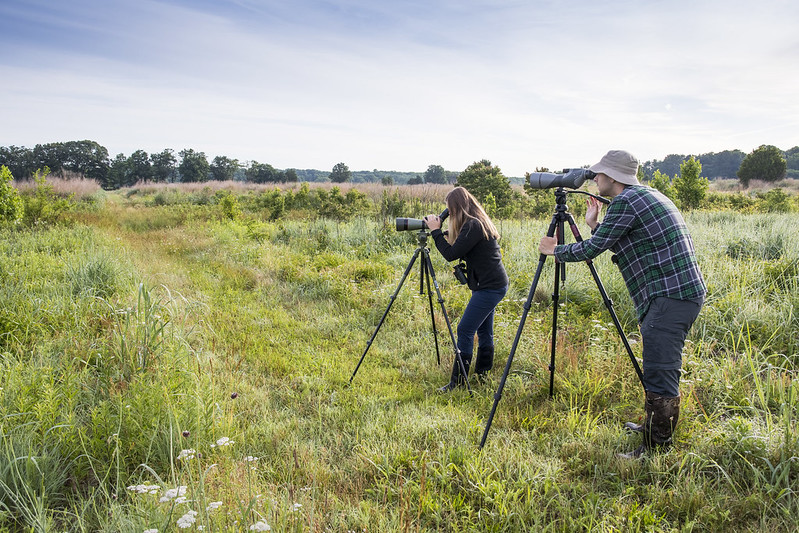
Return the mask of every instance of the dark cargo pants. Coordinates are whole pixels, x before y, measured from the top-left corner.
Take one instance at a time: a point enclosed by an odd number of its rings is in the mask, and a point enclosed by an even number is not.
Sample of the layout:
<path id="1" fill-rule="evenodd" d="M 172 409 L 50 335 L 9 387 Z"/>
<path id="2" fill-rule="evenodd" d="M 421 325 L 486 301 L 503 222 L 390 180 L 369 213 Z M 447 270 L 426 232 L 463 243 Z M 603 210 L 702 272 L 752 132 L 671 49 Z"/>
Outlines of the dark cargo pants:
<path id="1" fill-rule="evenodd" d="M 679 395 L 680 370 L 682 365 L 682 352 L 687 334 L 697 317 L 702 305 L 700 301 L 674 299 L 666 297 L 657 297 L 652 302 L 640 325 L 643 347 L 643 365 L 644 385 L 647 391 L 664 396 L 674 397 Z"/>

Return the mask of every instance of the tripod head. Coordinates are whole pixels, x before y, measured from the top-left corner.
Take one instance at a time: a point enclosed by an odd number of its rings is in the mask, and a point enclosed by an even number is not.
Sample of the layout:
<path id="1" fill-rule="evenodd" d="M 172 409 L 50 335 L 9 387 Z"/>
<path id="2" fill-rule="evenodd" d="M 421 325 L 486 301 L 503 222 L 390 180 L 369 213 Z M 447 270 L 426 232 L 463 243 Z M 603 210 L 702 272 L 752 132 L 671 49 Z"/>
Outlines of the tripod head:
<path id="1" fill-rule="evenodd" d="M 416 235 L 418 246 L 421 248 L 426 247 L 427 241 L 430 235 L 430 233 L 425 229 L 421 229 Z"/>

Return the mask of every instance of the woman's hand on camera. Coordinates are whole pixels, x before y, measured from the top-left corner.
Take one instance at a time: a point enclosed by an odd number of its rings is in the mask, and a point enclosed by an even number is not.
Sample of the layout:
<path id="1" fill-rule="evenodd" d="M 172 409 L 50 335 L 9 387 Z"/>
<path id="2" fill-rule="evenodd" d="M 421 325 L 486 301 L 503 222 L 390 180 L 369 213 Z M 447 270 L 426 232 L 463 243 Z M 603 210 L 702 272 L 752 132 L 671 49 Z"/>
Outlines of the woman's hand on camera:
<path id="1" fill-rule="evenodd" d="M 438 215 L 430 214 L 424 217 L 423 220 L 427 226 L 431 231 L 433 230 L 440 229 L 441 226 L 441 222 Z"/>

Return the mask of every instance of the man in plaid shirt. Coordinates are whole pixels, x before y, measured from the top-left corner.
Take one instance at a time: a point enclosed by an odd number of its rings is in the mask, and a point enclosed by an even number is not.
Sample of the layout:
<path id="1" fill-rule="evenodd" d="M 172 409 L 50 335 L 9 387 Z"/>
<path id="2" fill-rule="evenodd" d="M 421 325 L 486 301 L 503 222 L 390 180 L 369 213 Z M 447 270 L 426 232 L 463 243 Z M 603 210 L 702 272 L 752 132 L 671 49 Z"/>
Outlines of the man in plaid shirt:
<path id="1" fill-rule="evenodd" d="M 593 259 L 605 250 L 612 250 L 637 311 L 643 345 L 643 368 L 646 418 L 643 425 L 627 423 L 629 429 L 643 433 L 643 444 L 623 457 L 637 458 L 647 449 L 671 444 L 673 430 L 678 421 L 680 404 L 679 383 L 684 341 L 704 302 L 706 287 L 698 266 L 692 241 L 683 218 L 673 203 L 659 191 L 642 185 L 637 180 L 638 160 L 629 152 L 614 150 L 607 153 L 591 170 L 597 174 L 595 178 L 600 195 L 613 197 L 602 223 L 597 223 L 601 203 L 589 196 L 586 222 L 591 228 L 591 238 L 581 242 L 558 246 L 556 237 L 543 237 L 539 246 L 541 253 L 555 256 L 559 262 L 577 262 Z"/>

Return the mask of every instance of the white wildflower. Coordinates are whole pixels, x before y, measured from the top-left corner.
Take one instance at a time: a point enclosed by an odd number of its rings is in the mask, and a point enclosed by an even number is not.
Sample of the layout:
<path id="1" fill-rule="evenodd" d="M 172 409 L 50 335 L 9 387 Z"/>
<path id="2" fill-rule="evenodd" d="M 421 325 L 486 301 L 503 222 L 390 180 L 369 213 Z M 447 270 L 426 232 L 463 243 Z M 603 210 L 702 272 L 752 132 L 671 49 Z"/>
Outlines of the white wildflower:
<path id="1" fill-rule="evenodd" d="M 175 489 L 170 489 L 165 492 L 164 496 L 161 497 L 159 501 L 162 503 L 167 502 L 177 497 L 184 496 L 187 490 L 187 486 L 181 486 Z"/>
<path id="2" fill-rule="evenodd" d="M 138 485 L 127 486 L 127 490 L 140 494 L 150 493 L 151 494 L 157 493 L 157 492 L 160 487 L 157 485 L 152 485 L 140 484 Z"/>
<path id="3" fill-rule="evenodd" d="M 181 451 L 177 457 L 178 460 L 191 459 L 193 459 L 196 455 L 196 450 L 194 449 L 183 449 L 185 450 L 181 450 Z"/>
<path id="4" fill-rule="evenodd" d="M 212 511 L 217 509 L 223 505 L 223 501 L 218 501 L 214 502 L 210 502 L 206 509 L 208 511 Z"/>
<path id="5" fill-rule="evenodd" d="M 197 511 L 189 510 L 188 512 L 178 519 L 177 524 L 178 528 L 188 528 L 192 526 L 196 521 Z"/>
<path id="6" fill-rule="evenodd" d="M 142 532 L 144 533 L 158 533 L 158 529 L 154 528 L 150 529 L 147 529 Z"/>
<path id="7" fill-rule="evenodd" d="M 227 437 L 222 437 L 216 441 L 216 443 L 211 445 L 211 448 L 217 447 L 229 446 L 235 443 L 236 442 L 231 440 Z"/>
<path id="8" fill-rule="evenodd" d="M 293 505 L 292 512 L 297 512 L 302 508 L 302 504 L 298 503 L 294 503 Z"/>
<path id="9" fill-rule="evenodd" d="M 254 531 L 271 531 L 271 526 L 269 526 L 269 524 L 264 521 L 259 520 L 254 524 L 249 527 L 249 530 Z"/>
<path id="10" fill-rule="evenodd" d="M 252 456 L 248 456 L 243 460 L 246 462 L 255 462 L 259 460 L 259 458 L 257 457 Z"/>

